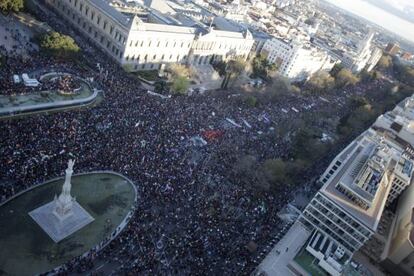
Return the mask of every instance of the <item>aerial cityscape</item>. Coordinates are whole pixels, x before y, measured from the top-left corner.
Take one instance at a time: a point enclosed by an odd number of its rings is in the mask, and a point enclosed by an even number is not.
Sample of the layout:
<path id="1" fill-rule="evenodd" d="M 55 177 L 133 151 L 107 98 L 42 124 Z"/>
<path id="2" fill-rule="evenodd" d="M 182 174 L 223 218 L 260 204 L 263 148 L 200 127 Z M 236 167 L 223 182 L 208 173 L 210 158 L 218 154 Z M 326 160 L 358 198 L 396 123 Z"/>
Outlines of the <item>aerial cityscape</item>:
<path id="1" fill-rule="evenodd" d="M 122 0 L 0 0 L 0 275 L 249 275 L 254 276 L 319 275 L 414 276 L 414 104 L 414 3 L 408 0 Z"/>

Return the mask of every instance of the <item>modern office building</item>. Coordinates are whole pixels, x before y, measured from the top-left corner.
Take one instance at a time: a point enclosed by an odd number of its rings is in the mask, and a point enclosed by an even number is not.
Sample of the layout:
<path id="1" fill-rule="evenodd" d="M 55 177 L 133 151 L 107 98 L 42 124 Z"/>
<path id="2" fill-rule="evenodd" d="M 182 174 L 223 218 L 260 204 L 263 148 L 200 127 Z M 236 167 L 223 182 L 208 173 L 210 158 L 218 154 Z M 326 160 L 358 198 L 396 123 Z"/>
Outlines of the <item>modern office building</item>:
<path id="1" fill-rule="evenodd" d="M 213 60 L 226 60 L 237 57 L 247 58 L 254 42 L 252 35 L 248 30 L 237 32 L 216 30 L 203 23 L 185 15 L 179 14 L 175 16 L 164 14 L 150 7 L 133 8 L 119 7 L 115 8 L 103 0 L 45 0 L 58 13 L 126 69 L 130 71 L 160 69 L 168 63 L 179 63 L 195 65 L 206 64 Z M 151 1 L 150 6 L 165 10 L 165 3 L 155 3 Z"/>
<path id="2" fill-rule="evenodd" d="M 298 41 L 290 41 L 279 38 L 274 38 L 265 42 L 261 52 L 267 58 L 269 62 L 277 64 L 281 75 L 295 81 L 301 81 L 307 79 L 315 73 L 322 70 L 325 71 L 330 71 L 336 63 L 326 52 L 317 48 L 306 42 Z"/>
<path id="3" fill-rule="evenodd" d="M 395 109 L 379 117 L 372 127 L 367 130 L 346 147 L 340 154 L 336 156 L 319 180 L 323 186 L 318 192 L 303 212 L 299 220 L 310 230 L 315 231 L 306 248 L 309 252 L 319 260 L 319 265 L 332 275 L 341 275 L 343 267 L 354 253 L 367 243 L 373 234 L 377 232 L 380 220 L 384 210 L 388 204 L 393 202 L 401 193 L 409 187 L 413 179 L 414 139 L 414 96 L 398 104 Z"/>

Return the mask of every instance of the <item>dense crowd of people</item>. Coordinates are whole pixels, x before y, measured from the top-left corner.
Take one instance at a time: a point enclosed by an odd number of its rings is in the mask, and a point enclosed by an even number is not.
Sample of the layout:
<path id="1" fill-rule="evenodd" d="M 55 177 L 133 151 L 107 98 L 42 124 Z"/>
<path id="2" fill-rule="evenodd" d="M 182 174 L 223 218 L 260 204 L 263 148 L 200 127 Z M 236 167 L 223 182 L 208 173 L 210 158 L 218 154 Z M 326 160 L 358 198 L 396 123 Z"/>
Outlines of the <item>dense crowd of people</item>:
<path id="1" fill-rule="evenodd" d="M 104 99 L 98 106 L 48 114 L 39 114 L 0 122 L 0 202 L 33 185 L 61 175 L 69 157 L 76 158 L 76 172 L 85 172 L 97 170 L 111 170 L 125 175 L 135 183 L 139 192 L 139 197 L 134 215 L 122 233 L 100 252 L 91 252 L 87 257 L 74 259 L 66 264 L 61 271 L 78 272 L 90 271 L 100 264 L 110 264 L 111 269 L 118 273 L 154 275 L 162 274 L 237 275 L 250 273 L 256 265 L 253 261 L 256 253 L 245 248 L 252 240 L 260 251 L 281 226 L 277 213 L 292 197 L 292 189 L 282 185 L 276 190 L 265 193 L 257 191 L 254 187 L 243 185 L 234 177 L 233 166 L 239 156 L 252 155 L 261 160 L 290 157 L 291 146 L 288 139 L 276 139 L 282 125 L 286 132 L 293 131 L 294 125 L 285 124 L 295 119 L 316 116 L 323 110 L 339 117 L 346 112 L 347 93 L 336 95 L 329 95 L 322 99 L 317 96 L 286 95 L 278 101 L 256 107 L 249 107 L 238 99 L 241 95 L 236 91 L 217 91 L 195 96 L 181 96 L 164 99 L 147 93 L 138 82 L 105 57 L 72 32 L 77 41 L 85 52 L 90 66 L 100 63 L 99 67 L 87 69 L 69 61 L 58 61 L 38 55 L 26 60 L 10 57 L 0 70 L 0 74 L 10 77 L 15 73 L 25 72 L 61 70 L 75 73 L 83 78 L 92 77 L 104 92 Z M 11 79 L 1 83 L 0 93 L 9 95 L 15 90 Z M 65 26 L 52 17 L 47 17 L 48 23 L 60 30 L 65 30 Z M 207 145 L 194 144 L 192 138 L 204 136 Z M 207 131 L 221 135 L 202 136 Z M 315 175 L 304 175 L 304 182 Z"/>

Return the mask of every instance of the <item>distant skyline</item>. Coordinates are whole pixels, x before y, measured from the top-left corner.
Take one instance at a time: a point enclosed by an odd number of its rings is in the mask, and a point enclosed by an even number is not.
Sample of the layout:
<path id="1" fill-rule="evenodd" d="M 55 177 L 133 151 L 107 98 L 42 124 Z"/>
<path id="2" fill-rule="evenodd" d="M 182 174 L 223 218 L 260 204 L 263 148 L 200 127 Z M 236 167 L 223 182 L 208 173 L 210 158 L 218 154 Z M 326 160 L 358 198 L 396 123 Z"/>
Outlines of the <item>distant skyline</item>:
<path id="1" fill-rule="evenodd" d="M 378 7 L 378 5 L 373 5 L 363 0 L 325 0 L 341 8 L 364 18 L 380 26 L 389 31 L 397 34 L 413 43 L 414 43 L 414 24 L 385 10 Z M 414 1 L 410 0 L 379 0 L 391 5 L 396 9 L 402 11 L 412 9 L 414 9 Z"/>

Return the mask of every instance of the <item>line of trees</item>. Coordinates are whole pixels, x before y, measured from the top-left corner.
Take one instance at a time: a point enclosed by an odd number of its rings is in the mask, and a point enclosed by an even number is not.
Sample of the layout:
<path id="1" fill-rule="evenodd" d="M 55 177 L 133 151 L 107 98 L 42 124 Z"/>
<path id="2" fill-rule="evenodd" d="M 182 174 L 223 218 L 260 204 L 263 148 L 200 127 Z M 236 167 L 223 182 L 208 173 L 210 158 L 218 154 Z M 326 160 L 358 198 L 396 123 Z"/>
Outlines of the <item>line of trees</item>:
<path id="1" fill-rule="evenodd" d="M 17 12 L 23 9 L 24 7 L 24 0 L 1 0 L 0 3 L 0 11 L 7 14 L 7 13 L 12 12 Z"/>

